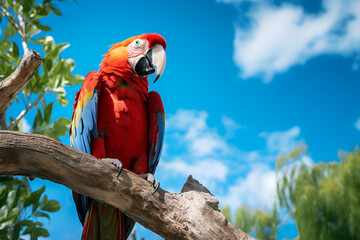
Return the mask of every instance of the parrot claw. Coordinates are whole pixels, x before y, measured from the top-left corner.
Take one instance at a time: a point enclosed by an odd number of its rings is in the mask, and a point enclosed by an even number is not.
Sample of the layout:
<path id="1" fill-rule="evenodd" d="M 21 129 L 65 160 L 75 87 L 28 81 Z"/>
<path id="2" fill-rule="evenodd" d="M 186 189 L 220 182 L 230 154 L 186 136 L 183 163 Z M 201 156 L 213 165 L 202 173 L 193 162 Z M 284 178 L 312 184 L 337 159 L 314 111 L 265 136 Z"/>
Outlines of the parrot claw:
<path id="1" fill-rule="evenodd" d="M 160 182 L 155 179 L 153 175 L 154 174 L 148 173 L 146 174 L 144 174 L 138 175 L 142 178 L 148 181 L 154 188 L 154 192 L 151 194 L 153 194 L 159 189 L 160 183 Z"/>
<path id="2" fill-rule="evenodd" d="M 118 168 L 118 173 L 117 177 L 119 177 L 122 171 L 123 167 L 123 165 L 121 161 L 117 159 L 111 158 L 103 158 L 100 160 L 110 163 Z"/>

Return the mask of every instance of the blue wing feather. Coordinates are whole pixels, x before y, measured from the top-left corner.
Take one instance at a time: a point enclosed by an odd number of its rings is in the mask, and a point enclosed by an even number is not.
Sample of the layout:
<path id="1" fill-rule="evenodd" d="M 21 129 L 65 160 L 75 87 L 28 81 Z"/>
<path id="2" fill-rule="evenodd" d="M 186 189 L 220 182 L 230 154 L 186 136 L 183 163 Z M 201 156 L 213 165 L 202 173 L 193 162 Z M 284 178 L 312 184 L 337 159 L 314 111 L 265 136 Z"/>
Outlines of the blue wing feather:
<path id="1" fill-rule="evenodd" d="M 161 155 L 164 138 L 165 127 L 164 110 L 162 102 L 160 96 L 157 92 L 151 91 L 148 96 L 148 105 L 149 127 L 149 142 L 148 165 L 148 172 L 154 174 L 159 161 Z"/>
<path id="2" fill-rule="evenodd" d="M 84 81 L 83 85 L 78 94 L 76 98 L 76 103 L 74 109 L 74 113 L 70 130 L 70 138 L 71 146 L 81 151 L 91 154 L 91 136 L 96 137 L 98 136 L 97 125 L 98 99 L 99 92 L 100 88 L 100 80 L 98 72 L 90 72 L 86 77 Z M 83 225 L 84 223 L 88 209 L 92 200 L 88 197 L 73 191 L 73 197 L 76 205 L 78 216 Z"/>
<path id="3" fill-rule="evenodd" d="M 163 116 L 161 111 L 158 111 L 157 114 L 157 123 L 158 133 L 157 140 L 157 144 L 153 145 L 152 147 L 152 151 L 155 151 L 155 155 L 150 155 L 148 167 L 148 172 L 154 174 L 157 166 L 159 162 L 161 156 L 163 143 L 164 137 L 165 128 L 165 124 Z"/>

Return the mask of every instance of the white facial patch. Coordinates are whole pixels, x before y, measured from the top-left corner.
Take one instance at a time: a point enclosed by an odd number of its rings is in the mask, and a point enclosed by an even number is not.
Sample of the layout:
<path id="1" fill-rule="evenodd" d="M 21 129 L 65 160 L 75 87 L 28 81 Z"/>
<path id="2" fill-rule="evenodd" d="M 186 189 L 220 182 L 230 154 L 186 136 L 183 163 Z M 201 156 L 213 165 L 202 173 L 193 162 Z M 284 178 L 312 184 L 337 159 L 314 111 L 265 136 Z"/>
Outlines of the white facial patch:
<path id="1" fill-rule="evenodd" d="M 148 46 L 149 44 L 147 39 L 135 39 L 132 43 L 127 46 L 128 54 L 128 61 L 132 68 L 135 73 L 135 69 L 136 65 L 141 58 L 145 56 L 148 49 Z"/>

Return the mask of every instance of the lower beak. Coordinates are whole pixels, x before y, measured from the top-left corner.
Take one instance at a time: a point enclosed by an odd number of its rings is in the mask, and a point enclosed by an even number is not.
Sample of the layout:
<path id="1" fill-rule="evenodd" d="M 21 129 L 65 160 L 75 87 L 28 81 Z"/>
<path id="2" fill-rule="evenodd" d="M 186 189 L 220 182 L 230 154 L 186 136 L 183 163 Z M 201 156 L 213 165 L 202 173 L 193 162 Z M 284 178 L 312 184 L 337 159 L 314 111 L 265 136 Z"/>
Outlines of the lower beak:
<path id="1" fill-rule="evenodd" d="M 148 75 L 155 72 L 155 78 L 154 83 L 157 81 L 163 72 L 165 67 L 166 61 L 166 56 L 165 51 L 162 45 L 158 44 L 157 44 L 146 53 L 145 57 L 142 57 L 138 62 L 135 67 L 135 71 L 139 76 L 143 76 Z"/>

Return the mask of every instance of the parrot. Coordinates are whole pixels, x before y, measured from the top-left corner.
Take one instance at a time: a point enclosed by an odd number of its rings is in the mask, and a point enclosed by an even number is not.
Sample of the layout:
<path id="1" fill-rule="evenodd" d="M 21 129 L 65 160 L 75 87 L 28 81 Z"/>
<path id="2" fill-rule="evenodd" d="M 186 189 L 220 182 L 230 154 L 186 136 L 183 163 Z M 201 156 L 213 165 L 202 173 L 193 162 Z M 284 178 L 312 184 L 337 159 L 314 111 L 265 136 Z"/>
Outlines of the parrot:
<path id="1" fill-rule="evenodd" d="M 104 54 L 98 71 L 92 71 L 86 76 L 79 92 L 76 93 L 73 116 L 69 132 L 71 147 L 92 155 L 98 159 L 115 165 L 118 169 L 118 177 L 123 168 L 130 170 L 150 182 L 156 192 L 160 184 L 153 176 L 159 161 L 163 144 L 165 124 L 165 116 L 163 104 L 160 95 L 154 91 L 148 91 L 149 84 L 148 75 L 155 73 L 154 84 L 163 73 L 166 62 L 166 43 L 164 38 L 158 34 L 152 33 L 131 37 L 124 41 L 112 45 L 108 52 Z M 72 191 L 73 198 L 77 211 L 78 217 L 83 226 L 82 240 L 94 239 L 124 240 L 129 236 L 134 226 L 135 222 L 124 214 L 118 209 L 105 203 L 76 192 Z"/>

